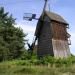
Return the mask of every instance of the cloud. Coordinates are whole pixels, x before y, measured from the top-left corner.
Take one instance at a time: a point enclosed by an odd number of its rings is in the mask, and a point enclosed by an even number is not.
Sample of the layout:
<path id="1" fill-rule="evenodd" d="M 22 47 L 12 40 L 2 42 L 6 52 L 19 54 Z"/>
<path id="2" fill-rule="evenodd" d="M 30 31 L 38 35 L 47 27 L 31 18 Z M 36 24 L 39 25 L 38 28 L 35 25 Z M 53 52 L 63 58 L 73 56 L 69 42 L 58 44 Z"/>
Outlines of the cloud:
<path id="1" fill-rule="evenodd" d="M 15 27 L 19 27 L 23 29 L 23 32 L 28 34 L 26 38 L 27 39 L 29 40 L 29 43 L 32 43 L 33 40 L 36 27 L 37 26 L 33 26 L 32 23 L 27 22 L 23 21 L 21 21 L 17 22 L 17 24 L 15 26 Z M 36 24 L 35 22 L 34 24 Z"/>
<path id="2" fill-rule="evenodd" d="M 25 32 L 33 32 L 34 34 L 35 30 L 35 26 L 33 26 L 27 23 L 24 23 L 24 21 L 20 21 L 22 22 L 18 22 L 15 26 L 16 27 L 21 27 L 24 31 Z"/>

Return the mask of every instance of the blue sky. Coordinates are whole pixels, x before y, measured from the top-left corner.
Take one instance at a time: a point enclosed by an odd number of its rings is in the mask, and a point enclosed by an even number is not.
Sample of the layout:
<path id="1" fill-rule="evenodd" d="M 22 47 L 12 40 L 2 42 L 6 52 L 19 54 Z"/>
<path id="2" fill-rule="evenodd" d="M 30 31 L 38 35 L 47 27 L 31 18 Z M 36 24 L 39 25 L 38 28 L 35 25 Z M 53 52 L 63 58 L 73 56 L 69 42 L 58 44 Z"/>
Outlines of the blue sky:
<path id="1" fill-rule="evenodd" d="M 25 31 L 23 32 L 28 33 L 27 40 L 28 38 L 30 43 L 31 43 L 33 39 L 34 34 L 37 22 L 36 20 L 31 21 L 31 22 L 23 20 L 23 17 L 24 13 L 36 13 L 37 15 L 37 17 L 38 19 L 41 14 L 43 9 L 44 4 L 44 0 L 0 0 L 0 7 L 3 6 L 4 7 L 6 12 L 9 12 L 9 14 L 12 14 L 14 18 L 18 19 L 16 20 L 16 24 L 17 22 L 16 26 L 20 27 Z M 74 47 L 75 43 L 75 0 L 49 0 L 48 3 L 47 10 L 49 10 L 49 3 L 50 5 L 50 11 L 54 12 L 60 15 L 69 23 L 69 28 L 71 29 L 68 29 L 68 31 L 71 35 L 71 42 L 72 46 L 71 44 L 70 49 L 71 53 L 75 55 L 75 45 Z"/>

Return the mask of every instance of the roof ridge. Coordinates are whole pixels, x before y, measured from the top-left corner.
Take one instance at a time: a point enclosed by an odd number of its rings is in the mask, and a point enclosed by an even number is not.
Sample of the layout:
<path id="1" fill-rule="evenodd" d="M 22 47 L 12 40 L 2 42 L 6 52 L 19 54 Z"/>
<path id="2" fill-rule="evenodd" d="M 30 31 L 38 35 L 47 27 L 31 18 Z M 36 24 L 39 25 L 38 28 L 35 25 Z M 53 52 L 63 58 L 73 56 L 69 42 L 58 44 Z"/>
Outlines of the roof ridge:
<path id="1" fill-rule="evenodd" d="M 50 19 L 60 22 L 67 24 L 68 24 L 66 20 L 64 20 L 64 18 L 58 14 L 53 12 L 45 11 L 46 15 L 50 17 Z"/>

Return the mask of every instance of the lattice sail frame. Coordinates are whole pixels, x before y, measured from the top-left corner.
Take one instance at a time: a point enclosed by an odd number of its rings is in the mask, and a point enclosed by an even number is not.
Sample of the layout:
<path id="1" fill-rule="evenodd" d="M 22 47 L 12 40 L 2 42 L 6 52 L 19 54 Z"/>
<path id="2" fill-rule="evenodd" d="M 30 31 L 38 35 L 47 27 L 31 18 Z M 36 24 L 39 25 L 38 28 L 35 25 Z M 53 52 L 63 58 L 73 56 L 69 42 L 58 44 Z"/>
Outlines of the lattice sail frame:
<path id="1" fill-rule="evenodd" d="M 35 19 L 36 15 L 37 14 L 28 13 L 24 13 L 23 19 L 26 20 L 32 21 L 32 19 Z"/>

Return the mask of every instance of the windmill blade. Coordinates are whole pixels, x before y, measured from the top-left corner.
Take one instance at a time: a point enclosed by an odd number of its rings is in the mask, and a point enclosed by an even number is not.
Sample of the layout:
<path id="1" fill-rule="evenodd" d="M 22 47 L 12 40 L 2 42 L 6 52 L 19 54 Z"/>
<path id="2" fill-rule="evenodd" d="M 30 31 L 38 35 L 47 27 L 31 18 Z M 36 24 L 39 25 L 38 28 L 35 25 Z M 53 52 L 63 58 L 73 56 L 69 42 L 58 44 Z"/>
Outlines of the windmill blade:
<path id="1" fill-rule="evenodd" d="M 48 0 L 45 0 L 44 8 L 43 9 L 43 13 L 45 11 L 47 4 Z"/>
<path id="2" fill-rule="evenodd" d="M 46 9 L 47 3 L 48 0 L 45 0 L 45 2 L 42 15 L 42 20 L 44 20 L 44 13 Z"/>
<path id="3" fill-rule="evenodd" d="M 33 21 L 31 20 L 36 18 L 36 14 L 28 13 L 24 13 L 23 19 L 26 20 L 31 21 Z"/>

